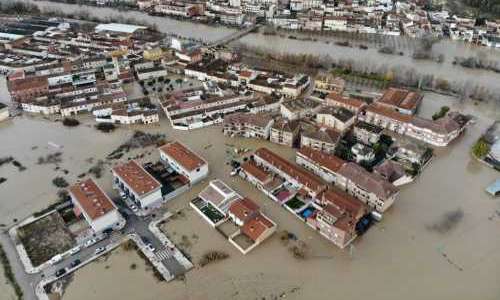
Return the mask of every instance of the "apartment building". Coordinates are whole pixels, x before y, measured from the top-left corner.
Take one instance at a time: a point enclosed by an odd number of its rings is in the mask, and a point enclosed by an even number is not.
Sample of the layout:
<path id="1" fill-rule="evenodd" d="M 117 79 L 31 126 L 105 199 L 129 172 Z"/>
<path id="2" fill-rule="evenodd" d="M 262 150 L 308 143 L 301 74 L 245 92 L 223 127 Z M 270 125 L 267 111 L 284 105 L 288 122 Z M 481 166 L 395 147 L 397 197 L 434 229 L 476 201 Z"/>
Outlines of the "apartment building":
<path id="1" fill-rule="evenodd" d="M 126 194 L 140 209 L 144 209 L 146 210 L 158 204 L 163 199 L 161 191 L 162 186 L 160 182 L 158 181 L 143 168 L 139 163 L 134 160 L 130 160 L 130 161 L 112 168 L 113 179 L 114 187 Z"/>
<path id="2" fill-rule="evenodd" d="M 370 207 L 380 212 L 385 212 L 397 199 L 399 195 L 399 190 L 393 185 L 378 175 L 369 172 L 355 163 L 349 162 L 339 167 L 336 185 L 355 197 L 366 203 Z"/>
<path id="3" fill-rule="evenodd" d="M 190 184 L 195 184 L 207 176 L 209 171 L 207 162 L 202 158 L 180 142 L 175 141 L 166 144 L 159 148 L 161 160 L 168 164 L 170 166 L 178 173 L 186 177 L 190 182 Z"/>
<path id="4" fill-rule="evenodd" d="M 267 114 L 239 113 L 234 113 L 224 117 L 223 127 L 223 131 L 224 135 L 233 137 L 238 136 L 249 138 L 269 139 L 271 128 L 274 122 L 273 118 Z"/>
<path id="5" fill-rule="evenodd" d="M 329 154 L 307 147 L 303 147 L 296 152 L 296 163 L 301 166 L 311 171 L 315 174 L 319 176 L 325 181 L 329 183 L 336 183 L 337 181 L 338 173 L 340 168 L 347 162 L 333 155 Z"/>
<path id="6" fill-rule="evenodd" d="M 118 211 L 118 209 L 112 201 L 104 192 L 93 180 L 90 178 L 72 185 L 69 189 L 69 194 L 74 207 L 75 215 L 79 216 L 83 215 L 85 219 L 92 228 L 94 232 L 99 233 L 111 229 L 121 229 L 125 224 L 125 220 Z"/>

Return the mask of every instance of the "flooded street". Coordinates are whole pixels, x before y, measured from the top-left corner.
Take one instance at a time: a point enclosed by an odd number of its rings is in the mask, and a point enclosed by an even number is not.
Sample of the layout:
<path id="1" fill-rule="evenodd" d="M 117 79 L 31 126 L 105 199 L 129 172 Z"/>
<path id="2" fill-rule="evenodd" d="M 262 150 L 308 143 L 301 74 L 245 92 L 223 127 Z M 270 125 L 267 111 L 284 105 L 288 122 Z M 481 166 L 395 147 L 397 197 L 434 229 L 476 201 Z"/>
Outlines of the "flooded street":
<path id="1" fill-rule="evenodd" d="M 355 241 L 353 247 L 341 251 L 241 178 L 231 177 L 226 163 L 234 146 L 252 149 L 265 146 L 293 161 L 296 150 L 258 140 L 223 137 L 220 127 L 212 127 L 188 132 L 172 130 L 164 115 L 158 125 L 144 126 L 122 126 L 111 133 L 101 133 L 94 128 L 95 121 L 88 116 L 78 116 L 81 125 L 70 129 L 56 121 L 26 114 L 0 124 L 0 157 L 12 156 L 28 169 L 22 171 L 10 164 L 0 165 L 0 176 L 7 179 L 0 187 L 0 223 L 8 225 L 56 202 L 57 190 L 52 183 L 53 178 L 61 176 L 72 183 L 129 138 L 135 130 L 165 134 L 167 140 L 180 140 L 209 161 L 210 177 L 191 190 L 166 204 L 170 211 L 182 210 L 184 215 L 166 224 L 163 228 L 169 236 L 186 235 L 192 244 L 188 247 L 196 268 L 187 273 L 184 281 L 157 282 L 152 273 L 135 253 L 117 249 L 106 261 L 93 263 L 76 272 L 63 300 L 112 299 L 130 300 L 143 299 L 273 299 L 285 296 L 289 299 L 378 299 L 382 300 L 459 299 L 498 299 L 500 292 L 498 281 L 500 275 L 500 199 L 494 199 L 483 191 L 500 174 L 472 159 L 469 149 L 485 129 L 495 120 L 500 120 L 500 108 L 487 104 L 461 103 L 447 96 L 426 93 L 419 115 L 429 117 L 445 105 L 477 117 L 477 122 L 447 148 L 436 150 L 436 156 L 415 182 L 402 188 L 400 199 L 384 216 L 383 220 Z M 278 232 L 287 229 L 307 244 L 307 260 L 296 260 L 276 234 L 245 257 L 187 205 L 213 178 L 220 178 L 241 194 L 255 200 L 262 208 L 263 212 L 278 224 Z M 449 58 L 469 50 L 459 45 L 451 48 L 447 62 L 440 64 L 413 61 L 409 56 L 388 56 L 380 54 L 374 49 L 364 50 L 340 47 L 330 43 L 292 40 L 251 33 L 240 41 L 278 51 L 304 52 L 356 59 L 361 63 L 369 63 L 410 66 L 422 71 L 456 80 L 479 82 L 490 88 L 500 89 L 500 74 L 486 71 L 471 71 L 452 65 Z M 231 33 L 232 29 L 181 22 L 165 18 L 151 17 L 135 11 L 117 12 L 107 8 L 95 8 L 35 1 L 43 7 L 59 8 L 68 13 L 83 9 L 100 16 L 119 14 L 155 23 L 163 31 L 209 40 L 214 40 Z M 126 161 L 138 154 L 145 154 L 141 161 L 156 161 L 159 156 L 154 147 L 127 152 L 120 160 L 106 162 L 102 178 L 96 180 L 106 192 L 116 198 L 116 192 L 112 190 L 110 169 L 114 164 Z M 206 250 L 223 250 L 231 256 L 227 259 L 202 268 L 197 266 L 200 255 Z M 62 152 L 62 162 L 56 164 L 38 164 L 39 158 L 56 152 Z M 0 298 L 10 299 L 11 292 L 0 272 Z M 0 102 L 9 99 L 4 78 L 0 76 Z M 435 51 L 444 51 L 444 47 L 441 42 Z M 450 218 L 457 213 L 461 218 Z M 131 264 L 138 264 L 133 270 Z"/>
<path id="2" fill-rule="evenodd" d="M 93 264 L 77 272 L 65 295 L 66 300 L 88 299 L 89 295 L 112 299 L 159 299 L 169 295 L 168 299 L 267 299 L 284 294 L 289 299 L 324 299 L 325 295 L 333 295 L 347 299 L 359 299 L 365 297 L 373 299 L 472 299 L 481 294 L 481 299 L 497 299 L 500 291 L 497 280 L 500 276 L 500 234 L 499 201 L 488 196 L 484 191 L 485 186 L 498 177 L 498 173 L 472 160 L 469 154 L 470 147 L 482 132 L 499 113 L 492 107 L 458 104 L 448 97 L 426 94 L 420 115 L 430 116 L 444 104 L 478 116 L 478 122 L 447 149 L 437 151 L 437 155 L 416 182 L 402 189 L 401 198 L 385 216 L 383 221 L 354 243 L 354 249 L 338 250 L 286 211 L 269 200 L 242 179 L 229 177 L 229 168 L 225 165 L 227 144 L 253 149 L 265 145 L 292 160 L 294 153 L 292 149 L 256 140 L 225 138 L 218 126 L 190 132 L 174 131 L 163 118 L 159 126 L 143 127 L 121 127 L 109 135 L 96 131 L 90 118 L 81 116 L 81 125 L 75 128 L 65 128 L 61 123 L 25 115 L 0 124 L 0 152 L 2 156 L 12 155 L 28 169 L 21 172 L 9 164 L 0 167 L 0 175 L 8 180 L 0 186 L 0 221 L 8 224 L 48 205 L 56 199 L 56 189 L 51 182 L 54 177 L 62 176 L 71 182 L 127 139 L 135 129 L 166 134 L 167 139 L 178 139 L 187 144 L 209 161 L 211 171 L 210 178 L 221 178 L 243 195 L 249 196 L 260 204 L 267 215 L 278 223 L 280 230 L 287 230 L 294 233 L 308 245 L 309 258 L 302 261 L 294 259 L 277 234 L 246 256 L 242 255 L 190 209 L 187 204 L 204 186 L 207 182 L 196 185 L 190 192 L 169 202 L 167 207 L 173 211 L 183 209 L 187 217 L 164 227 L 168 234 L 178 234 L 195 235 L 201 237 L 192 244 L 195 265 L 201 252 L 207 249 L 223 250 L 230 254 L 230 258 L 216 264 L 194 269 L 187 274 L 185 282 L 158 283 L 135 254 L 122 252 L 112 255 L 108 261 Z M 63 160 L 58 171 L 53 165 L 37 165 L 38 157 L 61 150 Z M 433 230 L 446 219 L 446 214 L 457 210 L 463 212 L 463 218 L 442 230 Z M 105 190 L 113 195 L 108 165 L 99 182 Z M 155 149 L 146 149 L 146 160 L 159 159 Z M 132 271 L 129 266 L 134 262 L 140 267 Z M 63 147 L 56 150 L 49 142 Z M 122 161 L 136 154 L 130 152 Z"/>

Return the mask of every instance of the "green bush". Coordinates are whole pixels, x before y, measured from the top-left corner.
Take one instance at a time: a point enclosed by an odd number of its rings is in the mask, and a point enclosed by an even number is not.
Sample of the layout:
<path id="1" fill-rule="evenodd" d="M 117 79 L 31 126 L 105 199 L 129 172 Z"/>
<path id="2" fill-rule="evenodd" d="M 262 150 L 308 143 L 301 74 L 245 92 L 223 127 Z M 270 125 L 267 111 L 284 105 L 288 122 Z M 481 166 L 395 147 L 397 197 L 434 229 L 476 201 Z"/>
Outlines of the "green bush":
<path id="1" fill-rule="evenodd" d="M 480 138 L 473 147 L 472 150 L 473 154 L 477 157 L 482 159 L 483 158 L 489 153 L 490 149 L 490 145 L 482 138 Z"/>

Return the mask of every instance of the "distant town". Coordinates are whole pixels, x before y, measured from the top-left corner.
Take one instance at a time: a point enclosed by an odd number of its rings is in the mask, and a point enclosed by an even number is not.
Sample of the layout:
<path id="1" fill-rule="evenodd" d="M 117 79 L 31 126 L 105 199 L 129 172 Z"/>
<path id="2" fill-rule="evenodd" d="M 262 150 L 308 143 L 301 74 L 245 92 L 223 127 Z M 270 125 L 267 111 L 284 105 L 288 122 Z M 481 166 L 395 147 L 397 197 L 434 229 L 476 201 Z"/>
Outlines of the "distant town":
<path id="1" fill-rule="evenodd" d="M 257 23 L 264 23 L 279 29 L 312 32 L 343 32 L 359 34 L 377 34 L 391 36 L 407 36 L 415 38 L 421 38 L 425 36 L 431 36 L 435 38 L 446 38 L 494 48 L 500 48 L 500 23 L 494 18 L 477 18 L 467 17 L 467 11 L 461 11 L 462 15 L 458 16 L 447 10 L 443 3 L 437 4 L 430 1 L 393 1 L 389 0 L 369 1 L 340 1 L 300 0 L 278 1 L 269 0 L 189 1 L 129 0 L 116 1 L 112 0 L 94 0 L 72 1 L 57 1 L 60 2 L 86 4 L 90 5 L 115 7 L 121 9 L 136 9 L 157 16 L 165 16 L 211 24 L 221 24 L 238 28 L 252 26 Z"/>
<path id="2" fill-rule="evenodd" d="M 106 133 L 120 127 L 155 128 L 164 118 L 173 129 L 187 135 L 206 127 L 217 127 L 228 140 L 253 139 L 259 146 L 254 149 L 230 147 L 227 154 L 230 176 L 239 177 L 266 197 L 270 205 L 277 205 L 336 247 L 349 250 L 356 238 L 368 233 L 372 226 L 396 215 L 401 186 L 419 184 L 415 180 L 426 175 L 425 169 L 434 159 L 434 151 L 453 148 L 475 122 L 475 116 L 442 106 L 431 118 L 419 115 L 420 106 L 427 96 L 420 90 L 392 85 L 377 89 L 352 88 L 348 80 L 331 72 L 296 72 L 254 64 L 223 42 L 210 46 L 179 37 L 169 37 L 147 26 L 117 23 L 93 23 L 57 18 L 23 16 L 0 24 L 0 71 L 4 74 L 11 102 L 0 104 L 0 121 L 25 115 L 61 122 L 66 127 L 78 126 L 80 118 L 90 118 L 97 129 Z M 156 137 L 142 133 L 139 138 L 156 148 L 157 160 L 123 159 L 120 151 L 111 154 L 116 161 L 102 176 L 108 178 L 118 198 L 111 195 L 89 174 L 84 174 L 76 182 L 60 183 L 67 191 L 56 204 L 14 224 L 7 233 L 34 291 L 23 291 L 27 298 L 50 299 L 54 283 L 118 247 L 133 247 L 149 262 L 158 278 L 167 282 L 182 276 L 196 266 L 161 226 L 174 214 L 165 208 L 166 204 L 200 186 L 200 192 L 188 203 L 197 215 L 243 255 L 263 250 L 258 247 L 280 231 L 280 222 L 269 216 L 268 207 L 256 204 L 255 195 L 242 193 L 220 178 L 207 179 L 212 169 L 220 167 L 184 143 L 166 136 Z M 206 19 L 238 27 L 251 27 L 260 21 L 288 30 L 340 31 L 421 37 L 426 34 L 444 36 L 490 47 L 500 47 L 499 23 L 487 20 L 479 25 L 475 20 L 450 16 L 445 11 L 429 12 L 416 3 L 385 1 L 338 3 L 309 0 L 291 1 L 285 5 L 276 1 L 231 1 L 227 2 L 139 1 L 132 5 L 151 14 L 171 15 L 195 20 Z M 487 140 L 490 146 L 477 150 L 478 156 L 498 166 L 500 160 L 497 127 L 492 127 Z M 295 155 L 293 161 L 270 149 L 267 143 L 293 149 Z M 225 258 L 225 253 L 207 253 L 205 263 Z M 108 5 L 107 1 L 97 0 L 96 5 Z M 294 249 L 296 257 L 303 255 L 299 249 Z"/>

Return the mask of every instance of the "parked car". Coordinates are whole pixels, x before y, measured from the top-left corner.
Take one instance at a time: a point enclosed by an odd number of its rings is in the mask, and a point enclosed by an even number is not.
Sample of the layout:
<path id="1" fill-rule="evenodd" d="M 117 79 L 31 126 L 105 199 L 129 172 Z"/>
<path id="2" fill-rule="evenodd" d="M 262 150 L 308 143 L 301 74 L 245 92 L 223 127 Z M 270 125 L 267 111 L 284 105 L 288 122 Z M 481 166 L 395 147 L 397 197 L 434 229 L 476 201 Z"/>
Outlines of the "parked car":
<path id="1" fill-rule="evenodd" d="M 241 168 L 239 167 L 234 169 L 233 169 L 230 174 L 231 176 L 235 176 L 238 175 Z"/>
<path id="2" fill-rule="evenodd" d="M 62 255 L 60 254 L 59 254 L 55 255 L 55 256 L 51 258 L 50 263 L 50 264 L 54 265 L 60 262 L 61 260 L 62 262 Z"/>
<path id="3" fill-rule="evenodd" d="M 55 274 L 56 277 L 59 277 L 65 274 L 66 273 L 66 269 L 62 268 L 62 269 L 57 270 Z"/>
<path id="4" fill-rule="evenodd" d="M 90 239 L 85 242 L 84 246 L 88 248 L 89 247 L 95 244 L 96 242 L 97 244 L 97 239 L 93 238 L 94 239 Z"/>
<path id="5" fill-rule="evenodd" d="M 145 246 L 152 252 L 154 252 L 156 250 L 152 244 L 150 243 L 149 243 Z"/>
<path id="6" fill-rule="evenodd" d="M 74 255 L 78 253 L 81 249 L 81 246 L 77 246 L 73 248 L 69 251 L 70 256 L 71 255 Z"/>
<path id="7" fill-rule="evenodd" d="M 71 268 L 73 268 L 79 265 L 81 262 L 79 259 L 75 259 L 70 265 Z"/>
<path id="8" fill-rule="evenodd" d="M 98 247 L 100 248 L 96 248 L 95 253 L 96 255 L 101 253 L 105 251 L 107 249 L 104 247 Z"/>
<path id="9" fill-rule="evenodd" d="M 130 205 L 131 210 L 134 212 L 138 212 L 138 210 L 137 206 L 136 206 L 132 204 L 133 205 Z"/>

